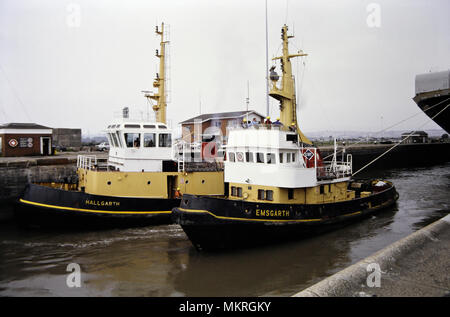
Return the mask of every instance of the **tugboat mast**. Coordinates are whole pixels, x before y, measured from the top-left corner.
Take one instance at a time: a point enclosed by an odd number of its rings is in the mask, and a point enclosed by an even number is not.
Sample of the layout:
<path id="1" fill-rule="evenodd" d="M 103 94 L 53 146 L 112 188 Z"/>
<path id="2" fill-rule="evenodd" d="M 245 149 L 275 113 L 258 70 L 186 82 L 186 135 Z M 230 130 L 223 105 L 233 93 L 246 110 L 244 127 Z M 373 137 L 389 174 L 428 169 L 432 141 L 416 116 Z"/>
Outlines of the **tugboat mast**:
<path id="1" fill-rule="evenodd" d="M 281 61 L 282 78 L 281 83 L 281 89 L 276 86 L 279 77 L 274 70 L 275 66 L 270 69 L 270 79 L 272 83 L 272 87 L 269 93 L 270 96 L 280 101 L 280 121 L 285 127 L 289 127 L 294 124 L 300 139 L 302 143 L 312 144 L 312 142 L 300 131 L 297 120 L 296 107 L 295 84 L 291 65 L 290 58 L 302 56 L 308 56 L 300 50 L 297 54 L 289 54 L 288 45 L 288 39 L 295 37 L 287 34 L 288 29 L 287 25 L 283 25 L 281 32 L 281 38 L 283 42 L 283 56 L 273 58 L 272 60 L 280 59 Z"/>
<path id="2" fill-rule="evenodd" d="M 156 28 L 155 33 L 161 36 L 160 51 L 156 50 L 156 55 L 159 59 L 160 57 L 159 73 L 156 74 L 156 77 L 153 82 L 153 87 L 158 88 L 158 93 L 152 94 L 146 94 L 146 97 L 155 100 L 157 105 L 153 105 L 153 109 L 156 115 L 156 121 L 162 123 L 166 123 L 166 109 L 167 105 L 166 101 L 165 82 L 166 77 L 165 70 L 165 56 L 166 58 L 165 44 L 169 42 L 164 40 L 164 22 L 161 25 L 161 30 L 159 30 L 157 25 Z"/>

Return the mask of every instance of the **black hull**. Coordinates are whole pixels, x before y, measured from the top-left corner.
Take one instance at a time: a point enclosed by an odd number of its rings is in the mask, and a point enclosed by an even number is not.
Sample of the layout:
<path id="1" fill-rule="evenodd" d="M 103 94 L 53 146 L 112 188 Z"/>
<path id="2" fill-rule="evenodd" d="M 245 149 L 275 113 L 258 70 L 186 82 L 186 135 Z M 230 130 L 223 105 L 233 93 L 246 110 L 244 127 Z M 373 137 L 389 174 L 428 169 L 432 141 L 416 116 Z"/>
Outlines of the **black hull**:
<path id="1" fill-rule="evenodd" d="M 180 199 L 136 198 L 114 197 L 88 194 L 83 192 L 62 190 L 35 184 L 27 184 L 23 194 L 16 204 L 14 210 L 15 217 L 19 224 L 29 227 L 62 228 L 84 229 L 101 228 L 118 228 L 135 227 L 151 225 L 168 224 L 172 223 L 171 216 L 171 209 L 179 205 Z"/>
<path id="2" fill-rule="evenodd" d="M 434 93 L 432 92 L 417 95 L 414 100 L 421 110 L 437 124 L 448 133 L 450 133 L 450 107 L 444 110 L 444 108 L 450 104 L 450 100 L 446 100 L 450 98 L 450 90 L 444 91 L 438 91 Z"/>
<path id="3" fill-rule="evenodd" d="M 172 215 L 174 222 L 180 224 L 194 246 L 199 250 L 210 251 L 224 249 L 258 246 L 300 239 L 331 230 L 366 217 L 395 204 L 398 196 L 394 186 L 390 186 L 389 188 L 368 197 L 358 198 L 351 201 L 310 205 L 293 205 L 260 203 L 240 201 L 209 197 L 201 197 L 190 195 L 184 195 L 181 206 L 173 209 Z M 255 215 L 257 210 L 269 210 L 269 215 L 263 217 Z M 270 216 L 270 211 L 274 211 L 274 216 Z"/>

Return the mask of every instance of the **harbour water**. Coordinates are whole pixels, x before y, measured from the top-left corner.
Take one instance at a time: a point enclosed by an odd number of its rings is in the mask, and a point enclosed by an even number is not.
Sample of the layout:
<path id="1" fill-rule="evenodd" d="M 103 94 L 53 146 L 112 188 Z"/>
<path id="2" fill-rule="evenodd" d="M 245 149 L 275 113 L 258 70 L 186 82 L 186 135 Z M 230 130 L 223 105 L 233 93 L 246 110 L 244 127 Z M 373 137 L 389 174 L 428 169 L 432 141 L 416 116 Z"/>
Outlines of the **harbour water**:
<path id="1" fill-rule="evenodd" d="M 82 232 L 57 232 L 19 229 L 12 223 L 0 223 L 0 296 L 289 296 L 354 263 L 442 217 L 450 211 L 450 163 L 428 167 L 376 170 L 360 173 L 359 177 L 378 177 L 390 180 L 394 183 L 400 196 L 396 206 L 361 222 L 324 234 L 299 241 L 251 249 L 209 254 L 196 252 L 180 227 L 176 225 L 154 226 L 140 228 Z M 68 287 L 67 279 L 72 272 L 67 270 L 70 263 L 79 264 L 81 272 L 81 287 Z"/>

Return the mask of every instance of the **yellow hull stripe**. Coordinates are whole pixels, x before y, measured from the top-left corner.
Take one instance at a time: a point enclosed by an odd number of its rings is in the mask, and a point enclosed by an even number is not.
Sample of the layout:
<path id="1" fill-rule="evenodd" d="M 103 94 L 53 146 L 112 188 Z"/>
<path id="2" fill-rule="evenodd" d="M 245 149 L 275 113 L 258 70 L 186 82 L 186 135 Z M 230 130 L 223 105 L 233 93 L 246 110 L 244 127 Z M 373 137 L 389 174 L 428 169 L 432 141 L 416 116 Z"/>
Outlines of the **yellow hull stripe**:
<path id="1" fill-rule="evenodd" d="M 209 211 L 205 210 L 186 209 L 182 208 L 178 208 L 178 210 L 189 213 L 206 213 L 218 219 L 230 220 L 245 221 L 267 222 L 316 222 L 324 220 L 322 219 L 262 219 L 244 218 L 232 217 L 218 216 Z"/>
<path id="2" fill-rule="evenodd" d="M 169 214 L 172 212 L 170 211 L 144 211 L 140 212 L 132 211 L 114 211 L 100 210 L 86 209 L 69 207 L 65 207 L 53 205 L 44 204 L 35 202 L 27 201 L 29 200 L 20 199 L 19 201 L 23 203 L 37 206 L 50 208 L 64 210 L 69 210 L 87 212 L 95 213 L 114 214 Z"/>
<path id="3" fill-rule="evenodd" d="M 362 213 L 362 211 L 359 211 L 355 212 L 347 214 L 342 215 L 342 216 L 346 216 L 344 217 L 349 216 L 357 215 Z M 368 208 L 371 209 L 373 208 Z"/>

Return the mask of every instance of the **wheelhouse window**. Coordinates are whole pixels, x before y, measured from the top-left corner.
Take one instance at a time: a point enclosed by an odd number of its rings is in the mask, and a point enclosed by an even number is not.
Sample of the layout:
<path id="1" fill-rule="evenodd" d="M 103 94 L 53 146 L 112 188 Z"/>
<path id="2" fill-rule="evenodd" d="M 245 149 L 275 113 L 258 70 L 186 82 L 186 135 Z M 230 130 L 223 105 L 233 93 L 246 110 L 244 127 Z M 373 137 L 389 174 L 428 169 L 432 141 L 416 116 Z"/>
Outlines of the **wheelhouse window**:
<path id="1" fill-rule="evenodd" d="M 296 154 L 294 153 L 292 153 L 292 162 L 295 162 L 296 160 Z"/>
<path id="2" fill-rule="evenodd" d="M 273 153 L 267 153 L 267 164 L 275 164 L 275 154 Z"/>
<path id="3" fill-rule="evenodd" d="M 152 129 L 156 128 L 155 127 L 155 125 L 144 125 L 143 127 L 147 129 L 147 128 Z"/>
<path id="4" fill-rule="evenodd" d="M 124 135 L 126 144 L 128 148 L 136 147 L 140 147 L 140 134 L 138 133 L 125 133 Z"/>
<path id="5" fill-rule="evenodd" d="M 256 162 L 259 163 L 264 163 L 264 154 L 259 152 L 257 152 L 256 155 Z"/>
<path id="6" fill-rule="evenodd" d="M 171 147 L 171 134 L 164 133 L 160 133 L 162 134 L 159 134 L 159 147 Z"/>
<path id="7" fill-rule="evenodd" d="M 254 162 L 253 159 L 253 153 L 251 152 L 247 152 L 245 153 L 246 155 L 246 162 L 254 163 L 252 162 Z"/>
<path id="8" fill-rule="evenodd" d="M 283 153 L 279 153 L 279 163 L 283 163 Z"/>
<path id="9" fill-rule="evenodd" d="M 112 138 L 114 146 L 115 147 L 120 147 L 119 144 L 119 142 L 115 133 L 111 133 Z"/>
<path id="10" fill-rule="evenodd" d="M 236 152 L 236 158 L 237 162 L 244 162 L 244 156 L 243 152 Z"/>
<path id="11" fill-rule="evenodd" d="M 144 133 L 144 147 L 155 147 L 156 145 L 156 133 Z"/>
<path id="12" fill-rule="evenodd" d="M 229 161 L 231 162 L 235 162 L 235 154 L 234 152 L 230 152 L 228 153 Z"/>
<path id="13" fill-rule="evenodd" d="M 142 127 L 138 124 L 125 124 L 124 127 L 127 128 L 140 128 Z"/>
<path id="14" fill-rule="evenodd" d="M 286 163 L 290 163 L 291 161 L 291 153 L 286 153 Z"/>
<path id="15" fill-rule="evenodd" d="M 119 130 L 118 132 L 117 130 L 116 134 L 118 142 L 118 144 L 121 148 L 124 147 L 123 144 L 120 134 Z"/>

